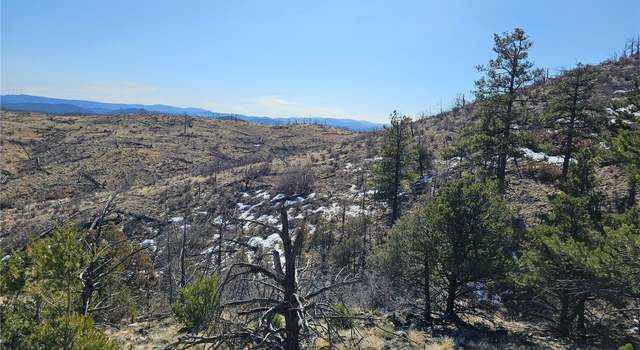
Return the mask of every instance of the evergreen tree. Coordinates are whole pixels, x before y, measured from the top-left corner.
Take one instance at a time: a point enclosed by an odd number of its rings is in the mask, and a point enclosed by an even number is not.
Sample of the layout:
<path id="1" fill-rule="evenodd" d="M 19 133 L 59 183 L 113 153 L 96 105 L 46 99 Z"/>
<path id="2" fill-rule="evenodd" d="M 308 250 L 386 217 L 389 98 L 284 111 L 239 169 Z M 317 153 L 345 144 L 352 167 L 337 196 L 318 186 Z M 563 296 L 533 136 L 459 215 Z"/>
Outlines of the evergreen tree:
<path id="1" fill-rule="evenodd" d="M 621 165 L 628 179 L 627 207 L 633 207 L 636 203 L 637 187 L 640 182 L 640 129 L 637 125 L 640 124 L 640 116 L 636 117 L 636 126 L 632 129 L 622 131 L 612 140 L 611 151 L 617 163 Z"/>
<path id="2" fill-rule="evenodd" d="M 577 153 L 576 157 L 576 162 L 572 166 L 572 174 L 560 187 L 563 192 L 572 197 L 581 198 L 584 202 L 584 206 L 589 215 L 590 222 L 593 227 L 601 230 L 602 218 L 603 220 L 601 205 L 603 199 L 601 194 L 598 189 L 599 182 L 595 174 L 595 162 L 591 153 L 587 148 Z"/>
<path id="3" fill-rule="evenodd" d="M 599 263 L 598 268 L 607 280 L 611 282 L 612 289 L 617 292 L 613 297 L 619 301 L 621 295 L 626 295 L 640 301 L 640 207 L 636 206 L 628 209 L 622 214 L 615 217 L 610 224 L 605 227 L 606 236 L 602 236 L 603 250 L 603 258 Z"/>
<path id="4" fill-rule="evenodd" d="M 2 347 L 19 349 L 49 349 L 53 348 L 68 349 L 116 349 L 115 344 L 109 341 L 97 330 L 93 326 L 90 319 L 75 312 L 79 300 L 77 291 L 81 288 L 79 276 L 90 256 L 80 243 L 82 233 L 73 226 L 65 226 L 55 231 L 52 237 L 39 240 L 30 245 L 22 252 L 14 252 L 2 265 L 2 271 L 0 279 L 0 290 L 3 295 L 11 296 L 11 303 L 2 310 Z"/>
<path id="5" fill-rule="evenodd" d="M 517 279 L 521 285 L 531 288 L 535 295 L 534 299 L 545 313 L 541 316 L 552 315 L 560 334 L 567 337 L 574 327 L 582 337 L 586 334 L 586 309 L 588 301 L 596 297 L 600 285 L 592 267 L 597 258 L 601 234 L 598 230 L 601 226 L 599 211 L 599 197 L 596 190 L 597 183 L 594 176 L 590 153 L 584 151 L 579 154 L 576 164 L 570 167 L 570 177 L 563 187 L 563 191 L 551 197 L 552 210 L 543 219 L 543 223 L 531 229 L 524 245 L 523 255 L 520 260 L 523 269 Z"/>
<path id="6" fill-rule="evenodd" d="M 381 160 L 378 161 L 373 170 L 375 181 L 377 187 L 376 196 L 377 198 L 385 201 L 392 209 L 391 220 L 392 224 L 400 216 L 401 204 L 401 198 L 400 194 L 402 189 L 403 181 L 411 178 L 410 168 L 412 157 L 409 126 L 411 119 L 405 116 L 400 116 L 395 110 L 391 115 L 390 126 L 384 129 L 384 138 L 380 153 Z"/>
<path id="7" fill-rule="evenodd" d="M 0 347 L 20 349 L 116 349 L 116 344 L 110 341 L 93 326 L 93 319 L 119 321 L 130 313 L 137 305 L 137 300 L 133 297 L 134 291 L 153 287 L 155 278 L 151 263 L 141 247 L 135 247 L 127 241 L 121 231 L 114 227 L 105 231 L 83 231 L 72 225 L 65 225 L 55 230 L 52 235 L 29 244 L 23 251 L 16 251 L 0 264 L 0 293 L 10 301 L 2 308 Z"/>
<path id="8" fill-rule="evenodd" d="M 620 102 L 614 102 L 615 104 L 611 110 L 614 114 L 616 118 L 615 123 L 613 128 L 615 133 L 610 142 L 610 148 L 614 161 L 622 167 L 628 180 L 627 207 L 633 207 L 636 203 L 637 187 L 640 182 L 640 128 L 637 127 L 640 122 L 640 78 L 636 78 L 634 81 L 633 89 L 627 92 L 626 97 Z"/>
<path id="9" fill-rule="evenodd" d="M 576 140 L 586 137 L 598 131 L 604 124 L 604 119 L 598 108 L 594 106 L 590 100 L 598 73 L 596 69 L 588 65 L 578 64 L 576 68 L 564 72 L 551 91 L 550 111 L 546 117 L 547 125 L 562 135 L 564 161 L 562 167 L 562 180 L 566 179 L 571 158 L 575 149 Z"/>
<path id="10" fill-rule="evenodd" d="M 453 320 L 457 319 L 456 302 L 462 288 L 470 283 L 498 279 L 508 270 L 511 259 L 510 242 L 512 231 L 509 210 L 501 199 L 495 186 L 475 183 L 469 177 L 446 185 L 426 208 L 426 230 L 437 237 L 436 242 L 443 242 L 438 246 L 440 261 L 447 287 L 446 294 L 445 318 Z"/>
<path id="11" fill-rule="evenodd" d="M 394 225 L 388 242 L 375 253 L 371 263 L 386 272 L 399 289 L 398 282 L 403 282 L 421 295 L 424 301 L 423 318 L 426 323 L 430 323 L 434 307 L 439 309 L 446 320 L 458 320 L 456 301 L 471 284 L 479 282 L 486 282 L 500 279 L 509 268 L 511 257 L 509 250 L 512 230 L 509 211 L 501 199 L 495 186 L 475 183 L 468 177 L 446 185 L 437 196 L 415 207 Z M 433 295 L 445 295 L 443 305 L 434 305 Z M 432 292 L 437 286 L 443 287 L 435 293 Z"/>
<path id="12" fill-rule="evenodd" d="M 412 208 L 396 222 L 391 231 L 387 243 L 378 248 L 370 259 L 370 263 L 376 268 L 384 272 L 386 276 L 394 285 L 394 289 L 401 289 L 405 286 L 424 300 L 423 313 L 423 321 L 427 324 L 432 323 L 432 291 L 435 287 L 436 271 L 440 265 L 439 255 L 441 243 L 438 235 L 427 229 L 426 222 L 428 214 L 426 201 L 421 201 Z"/>
<path id="13" fill-rule="evenodd" d="M 520 156 L 519 149 L 523 142 L 523 134 L 525 129 L 528 104 L 525 88 L 531 84 L 540 71 L 533 69 L 533 63 L 528 60 L 528 51 L 533 44 L 522 29 L 516 28 L 511 32 L 500 35 L 494 33 L 494 45 L 493 50 L 496 54 L 496 58 L 490 60 L 486 66 L 478 66 L 479 71 L 486 75 L 474 83 L 476 87 L 474 93 L 478 102 L 478 108 L 480 119 L 478 124 L 461 132 L 461 138 L 466 138 L 463 142 L 464 154 L 469 157 L 475 165 L 480 165 L 492 174 L 494 168 L 497 179 L 500 191 L 504 193 L 506 182 L 506 169 L 508 159 Z"/>

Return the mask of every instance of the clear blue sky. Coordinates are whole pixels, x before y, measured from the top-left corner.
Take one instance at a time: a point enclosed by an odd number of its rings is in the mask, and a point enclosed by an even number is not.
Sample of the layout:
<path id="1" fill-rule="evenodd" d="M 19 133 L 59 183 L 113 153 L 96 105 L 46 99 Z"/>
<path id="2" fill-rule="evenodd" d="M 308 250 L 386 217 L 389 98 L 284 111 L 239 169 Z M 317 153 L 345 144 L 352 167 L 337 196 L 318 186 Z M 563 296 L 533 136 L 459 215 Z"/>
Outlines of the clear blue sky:
<path id="1" fill-rule="evenodd" d="M 564 1 L 346 1 L 176 1 L 63 1 L 1 0 L 1 94 L 25 93 L 54 97 L 88 99 L 111 102 L 154 103 L 201 107 L 216 111 L 275 116 L 303 116 L 318 115 L 384 121 L 393 109 L 411 115 L 449 105 L 457 93 L 469 92 L 478 76 L 473 67 L 491 58 L 492 34 L 522 26 L 535 42 L 530 54 L 536 64 L 554 70 L 581 62 L 596 63 L 610 57 L 623 47 L 625 40 L 640 33 L 640 0 Z"/>

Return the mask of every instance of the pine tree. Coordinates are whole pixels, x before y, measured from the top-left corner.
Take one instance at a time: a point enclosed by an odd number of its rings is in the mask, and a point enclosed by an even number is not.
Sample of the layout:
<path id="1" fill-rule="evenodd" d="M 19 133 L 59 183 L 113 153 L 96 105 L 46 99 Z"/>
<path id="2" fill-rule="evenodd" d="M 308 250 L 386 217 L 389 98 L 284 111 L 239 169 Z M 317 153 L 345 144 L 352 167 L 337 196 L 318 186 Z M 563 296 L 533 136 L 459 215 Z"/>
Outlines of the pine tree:
<path id="1" fill-rule="evenodd" d="M 442 191 L 431 201 L 425 210 L 427 230 L 438 237 L 437 241 L 442 242 L 439 246 L 440 261 L 446 282 L 446 304 L 444 312 L 445 318 L 453 320 L 457 319 L 456 302 L 462 287 L 472 282 L 477 282 L 489 279 L 499 279 L 509 268 L 510 259 L 511 217 L 505 204 L 501 199 L 495 186 L 473 182 L 469 177 L 446 185 Z"/>
<path id="2" fill-rule="evenodd" d="M 612 140 L 610 149 L 614 159 L 623 169 L 628 179 L 627 207 L 633 207 L 636 203 L 637 187 L 640 182 L 640 128 L 636 125 L 640 124 L 640 116 L 637 116 L 635 122 L 636 126 L 631 129 L 623 130 L 616 136 Z"/>
<path id="3" fill-rule="evenodd" d="M 586 312 L 587 302 L 599 293 L 600 285 L 592 268 L 594 259 L 597 259 L 599 249 L 601 220 L 599 213 L 599 196 L 597 192 L 593 165 L 588 151 L 583 151 L 578 155 L 576 164 L 571 165 L 570 176 L 560 192 L 551 197 L 552 210 L 544 218 L 543 223 L 529 231 L 524 247 L 523 255 L 520 261 L 523 269 L 517 279 L 521 285 L 533 289 L 535 297 L 533 302 L 538 302 L 545 315 L 553 315 L 557 328 L 561 335 L 568 336 L 574 327 L 582 337 L 586 334 Z"/>
<path id="4" fill-rule="evenodd" d="M 486 75 L 475 82 L 476 87 L 474 93 L 478 102 L 480 120 L 478 124 L 463 131 L 461 136 L 468 138 L 465 142 L 466 154 L 471 157 L 475 165 L 481 165 L 491 173 L 494 167 L 500 191 L 504 193 L 506 182 L 506 169 L 508 159 L 520 156 L 519 148 L 523 142 L 523 133 L 525 129 L 528 103 L 524 89 L 533 82 L 539 71 L 533 68 L 533 63 L 528 60 L 528 51 L 532 45 L 531 41 L 522 29 L 516 28 L 511 32 L 500 35 L 494 33 L 494 45 L 493 50 L 496 54 L 496 58 L 490 60 L 487 65 L 476 67 Z"/>
<path id="5" fill-rule="evenodd" d="M 626 93 L 625 99 L 620 100 L 616 100 L 610 110 L 615 115 L 615 122 L 611 127 L 614 134 L 609 143 L 610 154 L 615 162 L 623 169 L 628 180 L 628 191 L 626 203 L 627 208 L 636 205 L 637 187 L 640 182 L 640 128 L 637 127 L 640 123 L 640 78 L 636 78 L 632 89 Z"/>
<path id="6" fill-rule="evenodd" d="M 98 330 L 93 327 L 91 318 L 76 312 L 80 300 L 78 292 L 81 288 L 81 272 L 90 260 L 90 256 L 82 241 L 84 232 L 71 225 L 66 225 L 56 230 L 51 237 L 41 239 L 31 244 L 23 251 L 15 251 L 0 267 L 0 294 L 10 296 L 9 302 L 3 312 L 0 327 L 1 346 L 18 349 L 47 349 L 51 348 L 70 349 L 116 349 L 116 344 L 110 341 Z"/>
<path id="7" fill-rule="evenodd" d="M 621 300 L 620 295 L 628 295 L 640 302 L 640 207 L 636 206 L 627 209 L 624 213 L 613 218 L 611 224 L 605 227 L 606 236 L 602 236 L 603 250 L 603 258 L 598 261 L 598 268 L 601 273 L 610 283 L 611 289 L 617 292 L 613 297 L 616 300 Z"/>
<path id="8" fill-rule="evenodd" d="M 433 290 L 436 285 L 434 281 L 439 264 L 441 242 L 438 235 L 427 229 L 426 221 L 428 213 L 427 208 L 428 202 L 422 201 L 417 204 L 397 221 L 390 232 L 387 243 L 377 248 L 370 260 L 374 268 L 385 273 L 386 277 L 394 283 L 394 289 L 402 289 L 407 287 L 414 293 L 421 296 L 424 301 L 422 313 L 425 325 L 431 324 L 433 311 L 432 298 Z"/>
<path id="9" fill-rule="evenodd" d="M 387 243 L 379 248 L 373 256 L 371 264 L 384 272 L 398 290 L 406 286 L 424 300 L 423 319 L 427 325 L 431 322 L 436 309 L 447 320 L 454 321 L 458 319 L 458 305 L 457 301 L 471 283 L 500 280 L 510 268 L 511 257 L 510 248 L 512 230 L 510 213 L 500 196 L 495 185 L 475 183 L 469 177 L 447 184 L 437 196 L 417 205 L 397 221 L 393 227 Z M 439 305 L 434 302 L 443 298 L 434 296 L 444 296 L 444 303 Z"/>
<path id="10" fill-rule="evenodd" d="M 392 210 L 391 219 L 392 224 L 400 216 L 401 206 L 401 198 L 400 194 L 402 189 L 403 181 L 411 178 L 410 168 L 412 157 L 409 128 L 410 118 L 399 115 L 395 110 L 391 115 L 390 126 L 384 130 L 384 138 L 380 153 L 381 159 L 375 165 L 373 170 L 375 182 L 377 187 L 376 196 L 378 199 L 385 200 Z"/>
<path id="11" fill-rule="evenodd" d="M 584 138 L 598 131 L 604 124 L 604 119 L 599 109 L 590 100 L 598 73 L 596 69 L 588 65 L 578 64 L 576 68 L 564 72 L 551 91 L 550 111 L 545 118 L 548 126 L 562 135 L 564 161 L 562 167 L 562 180 L 566 179 L 568 172 L 570 161 L 575 150 L 575 143 L 580 138 Z"/>

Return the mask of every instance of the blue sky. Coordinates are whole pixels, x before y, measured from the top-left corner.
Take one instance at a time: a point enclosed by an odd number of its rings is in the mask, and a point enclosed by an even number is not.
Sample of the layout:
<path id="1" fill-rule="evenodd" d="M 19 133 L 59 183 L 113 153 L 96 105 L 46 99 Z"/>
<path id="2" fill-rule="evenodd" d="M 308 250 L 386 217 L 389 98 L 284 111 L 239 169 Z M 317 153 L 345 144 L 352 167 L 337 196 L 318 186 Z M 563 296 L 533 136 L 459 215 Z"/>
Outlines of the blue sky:
<path id="1" fill-rule="evenodd" d="M 580 62 L 597 64 L 623 47 L 625 40 L 640 33 L 640 0 L 566 1 L 281 1 L 63 1 L 1 0 L 1 94 L 23 93 L 65 98 L 89 99 L 109 102 L 154 103 L 207 108 L 214 111 L 273 116 L 327 116 L 384 121 L 393 109 L 412 115 L 447 107 L 458 93 L 469 93 L 478 76 L 473 66 L 484 63 L 491 57 L 492 33 L 523 27 L 535 42 L 530 55 L 537 65 L 555 70 Z"/>

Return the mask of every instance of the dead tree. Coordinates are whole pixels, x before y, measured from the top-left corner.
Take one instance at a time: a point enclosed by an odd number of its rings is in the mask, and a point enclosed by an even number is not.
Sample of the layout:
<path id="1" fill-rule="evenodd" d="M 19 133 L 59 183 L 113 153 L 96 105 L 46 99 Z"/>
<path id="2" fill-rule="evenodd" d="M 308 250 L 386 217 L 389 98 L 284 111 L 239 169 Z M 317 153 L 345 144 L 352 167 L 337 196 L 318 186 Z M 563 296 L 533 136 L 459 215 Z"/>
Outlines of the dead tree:
<path id="1" fill-rule="evenodd" d="M 367 193 L 367 184 L 365 174 L 365 170 L 366 169 L 362 168 L 360 174 L 360 183 L 362 191 L 361 196 L 361 200 L 360 207 L 362 219 L 362 242 L 363 246 L 362 248 L 361 267 L 363 270 L 366 266 L 366 262 L 368 253 L 367 248 L 368 241 L 367 240 L 367 221 L 368 221 L 366 205 Z"/>
<path id="2" fill-rule="evenodd" d="M 259 221 L 247 219 L 238 219 L 238 222 L 255 224 L 270 232 L 277 233 L 282 242 L 282 252 L 275 249 L 271 252 L 274 264 L 271 268 L 258 264 L 243 262 L 238 262 L 230 266 L 220 283 L 217 294 L 217 300 L 219 304 L 219 315 L 224 309 L 239 316 L 249 317 L 245 324 L 237 324 L 237 331 L 229 331 L 209 337 L 196 337 L 182 340 L 178 345 L 189 346 L 196 344 L 221 344 L 234 342 L 234 346 L 238 348 L 237 340 L 241 339 L 243 347 L 250 345 L 256 348 L 268 348 L 292 350 L 300 349 L 304 340 L 312 330 L 309 326 L 309 322 L 332 310 L 331 305 L 316 299 L 330 290 L 358 282 L 357 276 L 347 276 L 339 281 L 337 276 L 334 283 L 307 291 L 299 282 L 299 273 L 305 270 L 296 266 L 302 258 L 304 240 L 307 232 L 305 222 L 295 228 L 291 227 L 287 211 L 291 207 L 290 203 L 300 195 L 293 195 L 272 200 L 273 208 L 278 210 L 280 214 L 281 227 L 275 227 Z M 257 287 L 262 287 L 267 291 L 266 296 L 226 301 L 220 301 L 231 284 L 238 280 L 252 280 Z M 284 330 L 274 328 L 272 321 L 277 314 L 283 315 L 285 320 Z M 281 259 L 284 258 L 284 268 Z"/>

